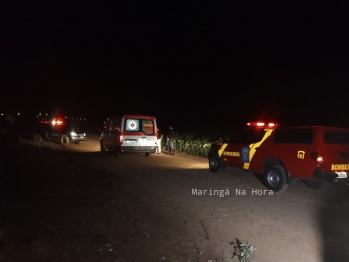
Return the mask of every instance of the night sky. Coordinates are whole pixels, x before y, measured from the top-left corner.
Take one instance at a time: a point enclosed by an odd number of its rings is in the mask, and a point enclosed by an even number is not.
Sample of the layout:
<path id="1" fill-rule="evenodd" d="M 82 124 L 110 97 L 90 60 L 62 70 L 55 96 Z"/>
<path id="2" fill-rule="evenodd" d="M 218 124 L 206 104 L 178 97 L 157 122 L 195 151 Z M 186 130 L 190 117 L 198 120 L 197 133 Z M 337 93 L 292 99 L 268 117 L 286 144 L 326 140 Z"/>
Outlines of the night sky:
<path id="1" fill-rule="evenodd" d="M 202 127 L 218 125 L 229 127 L 256 120 L 273 120 L 285 125 L 332 125 L 349 126 L 348 104 L 349 86 L 348 69 L 348 24 L 345 6 L 327 1 L 214 1 L 210 3 L 199 1 L 88 1 L 14 1 L 7 7 L 2 24 L 0 55 L 1 110 L 39 111 L 60 108 L 86 118 L 104 119 L 109 114 L 134 113 L 155 115 L 163 128 L 171 125 L 175 127 L 192 126 Z"/>

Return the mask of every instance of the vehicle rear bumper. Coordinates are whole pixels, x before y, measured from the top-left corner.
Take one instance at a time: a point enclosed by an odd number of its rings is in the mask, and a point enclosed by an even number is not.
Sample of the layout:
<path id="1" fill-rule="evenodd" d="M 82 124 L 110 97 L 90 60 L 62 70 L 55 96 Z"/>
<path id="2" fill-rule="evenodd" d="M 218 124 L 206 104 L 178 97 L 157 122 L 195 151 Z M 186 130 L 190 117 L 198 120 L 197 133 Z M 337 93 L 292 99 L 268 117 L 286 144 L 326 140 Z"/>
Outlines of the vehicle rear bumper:
<path id="1" fill-rule="evenodd" d="M 121 152 L 126 153 L 155 153 L 156 151 L 156 146 L 141 146 L 143 147 L 135 146 L 121 146 L 120 149 Z"/>
<path id="2" fill-rule="evenodd" d="M 313 174 L 313 178 L 321 178 L 327 180 L 338 180 L 336 179 L 344 180 L 348 180 L 349 174 L 349 172 L 347 171 L 342 171 L 346 173 L 347 178 L 341 178 L 337 173 L 333 172 L 322 172 L 322 167 L 318 167 L 314 170 Z"/>
<path id="3" fill-rule="evenodd" d="M 75 136 L 70 136 L 70 141 L 72 142 L 81 141 L 85 141 L 86 140 L 86 136 L 82 135 L 77 134 L 79 135 Z"/>

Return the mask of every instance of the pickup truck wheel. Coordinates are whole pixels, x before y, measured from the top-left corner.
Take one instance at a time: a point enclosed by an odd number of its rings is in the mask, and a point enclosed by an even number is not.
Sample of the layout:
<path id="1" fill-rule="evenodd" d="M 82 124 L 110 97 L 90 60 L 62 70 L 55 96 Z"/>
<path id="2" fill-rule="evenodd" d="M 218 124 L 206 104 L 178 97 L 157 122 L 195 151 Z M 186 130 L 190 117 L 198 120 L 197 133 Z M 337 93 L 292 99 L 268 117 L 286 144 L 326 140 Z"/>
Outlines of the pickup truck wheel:
<path id="1" fill-rule="evenodd" d="M 275 192 L 281 192 L 286 190 L 288 186 L 286 179 L 286 175 L 285 170 L 282 166 L 276 165 L 270 165 L 266 170 L 264 174 L 264 181 L 267 188 L 274 191 Z"/>
<path id="2" fill-rule="evenodd" d="M 221 164 L 220 165 L 220 160 L 218 156 L 219 155 L 214 155 L 209 158 L 209 167 L 211 172 L 216 173 L 217 173 L 220 168 Z"/>
<path id="3" fill-rule="evenodd" d="M 115 144 L 113 147 L 113 151 L 112 149 L 114 157 L 117 157 L 118 155 L 118 148 Z"/>
<path id="4" fill-rule="evenodd" d="M 40 135 L 36 133 L 34 133 L 33 138 L 34 141 L 38 142 L 42 142 L 42 138 L 41 135 Z"/>
<path id="5" fill-rule="evenodd" d="M 149 153 L 145 153 L 145 156 L 148 157 L 151 155 Z"/>
<path id="6" fill-rule="evenodd" d="M 63 136 L 62 139 L 63 144 L 69 144 L 69 137 L 67 136 Z"/>
<path id="7" fill-rule="evenodd" d="M 314 189 L 319 189 L 323 187 L 325 183 L 325 180 L 303 180 L 303 183 L 308 187 Z"/>
<path id="8" fill-rule="evenodd" d="M 105 152 L 105 148 L 104 147 L 103 142 L 104 141 L 100 140 L 100 150 L 101 152 Z"/>

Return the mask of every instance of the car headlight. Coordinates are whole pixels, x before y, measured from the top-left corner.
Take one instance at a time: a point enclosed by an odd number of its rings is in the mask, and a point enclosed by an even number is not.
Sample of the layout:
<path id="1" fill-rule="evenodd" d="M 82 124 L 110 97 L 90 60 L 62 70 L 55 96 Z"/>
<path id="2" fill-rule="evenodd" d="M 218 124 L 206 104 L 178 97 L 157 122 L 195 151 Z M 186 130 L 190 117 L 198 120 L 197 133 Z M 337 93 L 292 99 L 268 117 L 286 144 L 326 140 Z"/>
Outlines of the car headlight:
<path id="1" fill-rule="evenodd" d="M 71 136 L 76 136 L 78 135 L 74 132 L 71 132 Z"/>

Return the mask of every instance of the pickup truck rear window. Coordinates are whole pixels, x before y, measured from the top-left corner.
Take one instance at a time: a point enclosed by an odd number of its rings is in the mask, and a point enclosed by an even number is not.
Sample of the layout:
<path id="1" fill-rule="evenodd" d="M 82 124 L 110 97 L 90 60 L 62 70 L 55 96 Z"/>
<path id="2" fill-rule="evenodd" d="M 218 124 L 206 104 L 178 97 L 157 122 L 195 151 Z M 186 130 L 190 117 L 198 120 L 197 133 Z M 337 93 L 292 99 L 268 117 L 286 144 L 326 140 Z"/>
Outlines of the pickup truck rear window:
<path id="1" fill-rule="evenodd" d="M 349 144 L 349 133 L 347 132 L 325 132 L 324 135 L 324 143 L 327 144 Z"/>
<path id="2" fill-rule="evenodd" d="M 264 136 L 266 132 L 266 129 L 262 129 L 258 128 L 256 129 L 245 129 L 238 132 L 230 136 L 229 143 L 234 144 L 253 144 L 258 142 L 261 141 Z"/>
<path id="3" fill-rule="evenodd" d="M 278 129 L 274 131 L 275 133 L 273 140 L 274 143 L 282 143 L 301 144 L 311 144 L 313 141 L 313 133 L 312 129 Z"/>

